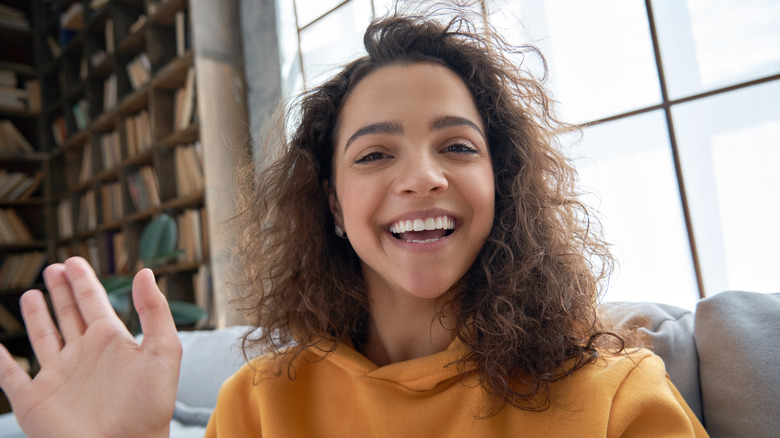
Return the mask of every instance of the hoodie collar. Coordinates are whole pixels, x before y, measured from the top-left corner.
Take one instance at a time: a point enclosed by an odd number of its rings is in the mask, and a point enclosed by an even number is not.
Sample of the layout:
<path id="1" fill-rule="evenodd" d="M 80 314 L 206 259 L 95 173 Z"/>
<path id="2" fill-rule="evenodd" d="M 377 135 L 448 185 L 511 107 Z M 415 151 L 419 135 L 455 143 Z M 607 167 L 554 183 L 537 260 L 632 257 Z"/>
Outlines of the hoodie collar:
<path id="1" fill-rule="evenodd" d="M 463 357 L 466 352 L 466 347 L 456 338 L 446 350 L 429 355 L 405 361 L 398 362 L 383 366 L 378 366 L 356 350 L 348 343 L 338 341 L 335 350 L 328 354 L 324 350 L 329 350 L 316 346 L 310 347 L 309 351 L 338 367 L 342 369 L 353 377 L 359 377 L 396 383 L 412 391 L 430 391 L 440 383 L 459 375 L 458 365 L 454 362 Z"/>

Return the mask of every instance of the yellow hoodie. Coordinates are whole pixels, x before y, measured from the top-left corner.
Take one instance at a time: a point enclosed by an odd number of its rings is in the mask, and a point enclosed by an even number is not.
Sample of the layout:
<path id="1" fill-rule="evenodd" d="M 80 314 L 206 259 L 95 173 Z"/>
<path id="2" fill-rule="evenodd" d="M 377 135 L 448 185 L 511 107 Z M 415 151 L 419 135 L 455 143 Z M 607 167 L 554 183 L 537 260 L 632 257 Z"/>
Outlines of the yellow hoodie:
<path id="1" fill-rule="evenodd" d="M 644 349 L 627 356 L 604 357 L 551 386 L 552 407 L 541 413 L 527 412 L 507 405 L 496 415 L 481 419 L 476 417 L 485 413 L 484 393 L 474 376 L 461 377 L 455 365 L 445 366 L 462 356 L 464 347 L 456 342 L 445 351 L 420 358 L 379 367 L 348 345 L 339 343 L 335 352 L 322 358 L 323 353 L 315 348 L 306 349 L 294 362 L 295 380 L 289 379 L 286 366 L 279 375 L 279 359 L 261 358 L 245 366 L 224 383 L 206 433 L 206 438 L 223 437 L 499 437 L 511 436 L 534 437 L 675 437 L 708 436 L 703 428 L 667 376 L 661 359 Z"/>

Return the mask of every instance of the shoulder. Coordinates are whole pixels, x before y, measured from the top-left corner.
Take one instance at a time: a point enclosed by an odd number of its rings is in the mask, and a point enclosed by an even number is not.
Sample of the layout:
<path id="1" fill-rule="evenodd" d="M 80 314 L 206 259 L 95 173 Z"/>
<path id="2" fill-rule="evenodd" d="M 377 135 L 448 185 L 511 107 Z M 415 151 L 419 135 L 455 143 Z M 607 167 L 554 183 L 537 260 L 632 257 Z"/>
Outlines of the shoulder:
<path id="1" fill-rule="evenodd" d="M 665 366 L 661 358 L 650 351 L 646 349 L 633 349 L 619 353 L 615 353 L 601 352 L 600 356 L 592 363 L 586 366 L 581 369 L 581 377 L 590 379 L 601 380 L 612 380 L 619 382 L 628 379 L 653 377 L 657 379 L 665 380 L 666 376 Z"/>
<path id="2" fill-rule="evenodd" d="M 570 393 L 587 392 L 598 394 L 600 398 L 606 397 L 613 398 L 627 382 L 632 382 L 638 380 L 657 385 L 666 385 L 666 371 L 662 360 L 647 349 L 638 349 L 616 354 L 602 352 L 597 359 L 577 370 L 573 374 L 554 383 L 551 388 L 561 397 L 566 398 L 565 395 Z"/>
<path id="3" fill-rule="evenodd" d="M 227 436 L 248 436 L 262 429 L 261 419 L 263 406 L 274 406 L 268 401 L 273 399 L 274 394 L 284 393 L 284 389 L 279 387 L 290 382 L 286 366 L 290 357 L 286 354 L 271 354 L 252 360 L 245 364 L 222 384 L 219 393 L 216 406 L 210 419 L 207 429 L 206 437 Z"/>
<path id="4" fill-rule="evenodd" d="M 617 354 L 604 354 L 595 361 L 575 372 L 568 381 L 560 386 L 559 390 L 565 400 L 587 401 L 595 415 L 603 415 L 607 420 L 610 436 L 706 436 L 706 433 L 685 401 L 669 379 L 662 359 L 646 349 L 639 349 Z"/>

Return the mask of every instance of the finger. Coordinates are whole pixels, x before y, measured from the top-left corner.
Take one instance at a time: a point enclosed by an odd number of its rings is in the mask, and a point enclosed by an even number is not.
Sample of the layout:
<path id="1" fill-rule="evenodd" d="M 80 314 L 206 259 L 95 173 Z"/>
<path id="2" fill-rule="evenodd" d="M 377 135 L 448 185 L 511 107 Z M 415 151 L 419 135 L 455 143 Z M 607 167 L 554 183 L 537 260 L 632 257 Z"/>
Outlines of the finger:
<path id="1" fill-rule="evenodd" d="M 4 345 L 0 344 L 0 385 L 13 406 L 20 391 L 31 382 L 31 378 L 19 365 L 13 358 Z"/>
<path id="2" fill-rule="evenodd" d="M 62 348 L 62 340 L 49 312 L 41 291 L 37 290 L 30 290 L 23 295 L 20 301 L 22 313 L 30 343 L 37 358 L 42 366 L 46 365 L 50 359 L 60 352 Z"/>
<path id="3" fill-rule="evenodd" d="M 83 334 L 86 326 L 74 298 L 72 289 L 69 281 L 65 273 L 66 268 L 64 264 L 59 263 L 51 265 L 44 270 L 43 275 L 55 312 L 60 330 L 65 343 Z"/>
<path id="4" fill-rule="evenodd" d="M 157 286 L 152 271 L 148 269 L 143 269 L 134 276 L 132 291 L 134 304 L 140 320 L 144 335 L 142 348 L 147 349 L 154 354 L 171 353 L 181 349 L 178 339 L 175 324 L 166 299 Z"/>
<path id="5" fill-rule="evenodd" d="M 72 257 L 65 261 L 65 273 L 70 283 L 77 306 L 84 321 L 87 326 L 101 319 L 110 318 L 119 321 L 111 305 L 106 292 L 92 268 L 85 259 L 78 257 Z"/>

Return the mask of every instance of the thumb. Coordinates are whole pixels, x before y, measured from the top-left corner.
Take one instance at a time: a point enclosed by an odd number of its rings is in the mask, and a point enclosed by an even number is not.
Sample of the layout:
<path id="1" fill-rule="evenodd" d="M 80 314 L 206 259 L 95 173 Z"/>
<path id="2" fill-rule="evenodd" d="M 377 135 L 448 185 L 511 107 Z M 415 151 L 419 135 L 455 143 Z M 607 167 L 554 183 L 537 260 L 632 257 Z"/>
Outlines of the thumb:
<path id="1" fill-rule="evenodd" d="M 153 354 L 169 354 L 177 349 L 181 350 L 174 321 L 169 306 L 165 297 L 156 285 L 154 275 L 150 269 L 146 268 L 138 272 L 133 280 L 132 291 L 134 305 L 139 317 L 144 336 L 141 348 L 147 349 Z"/>

